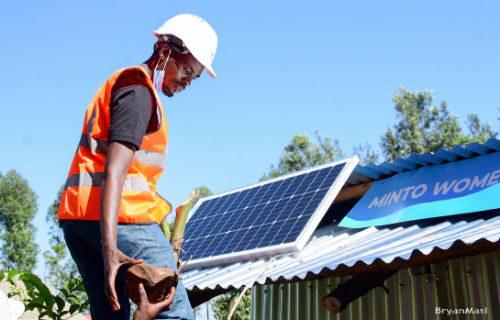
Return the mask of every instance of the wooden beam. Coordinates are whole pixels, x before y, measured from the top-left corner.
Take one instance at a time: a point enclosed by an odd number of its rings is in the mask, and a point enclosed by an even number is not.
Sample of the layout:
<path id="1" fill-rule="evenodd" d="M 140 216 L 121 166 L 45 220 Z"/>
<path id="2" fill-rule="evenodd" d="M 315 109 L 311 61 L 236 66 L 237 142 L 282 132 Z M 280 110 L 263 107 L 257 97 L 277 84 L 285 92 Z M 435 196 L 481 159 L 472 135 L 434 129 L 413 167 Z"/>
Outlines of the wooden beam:
<path id="1" fill-rule="evenodd" d="M 367 183 L 350 187 L 341 190 L 335 199 L 333 203 L 337 203 L 356 198 L 362 197 L 370 188 L 373 185 L 374 181 Z"/>
<path id="2" fill-rule="evenodd" d="M 192 307 L 193 308 L 198 306 L 206 302 L 215 297 L 233 290 L 236 290 L 233 288 L 223 289 L 219 287 L 219 288 L 214 290 L 196 291 L 189 291 L 187 292 L 190 303 Z"/>
<path id="3" fill-rule="evenodd" d="M 344 310 L 350 303 L 363 296 L 369 291 L 377 287 L 381 287 L 388 292 L 388 289 L 384 287 L 384 281 L 399 272 L 395 270 L 388 272 L 378 272 L 363 276 L 355 277 L 348 280 L 344 283 L 340 283 L 336 288 L 323 298 L 323 304 L 326 309 L 334 313 L 338 313 Z"/>

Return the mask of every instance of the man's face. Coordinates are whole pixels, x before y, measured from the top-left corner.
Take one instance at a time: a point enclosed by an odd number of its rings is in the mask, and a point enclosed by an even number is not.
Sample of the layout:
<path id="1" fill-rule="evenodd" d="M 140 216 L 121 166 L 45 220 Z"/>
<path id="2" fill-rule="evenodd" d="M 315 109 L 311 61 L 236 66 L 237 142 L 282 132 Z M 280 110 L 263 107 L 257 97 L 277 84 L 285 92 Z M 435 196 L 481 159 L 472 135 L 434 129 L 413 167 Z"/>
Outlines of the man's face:
<path id="1" fill-rule="evenodd" d="M 204 69 L 203 65 L 197 61 L 191 53 L 185 54 L 181 54 L 172 50 L 170 57 L 165 68 L 165 78 L 164 76 L 162 91 L 166 96 L 171 97 L 176 93 L 180 93 L 182 91 L 188 86 L 190 86 L 192 81 L 199 78 Z"/>

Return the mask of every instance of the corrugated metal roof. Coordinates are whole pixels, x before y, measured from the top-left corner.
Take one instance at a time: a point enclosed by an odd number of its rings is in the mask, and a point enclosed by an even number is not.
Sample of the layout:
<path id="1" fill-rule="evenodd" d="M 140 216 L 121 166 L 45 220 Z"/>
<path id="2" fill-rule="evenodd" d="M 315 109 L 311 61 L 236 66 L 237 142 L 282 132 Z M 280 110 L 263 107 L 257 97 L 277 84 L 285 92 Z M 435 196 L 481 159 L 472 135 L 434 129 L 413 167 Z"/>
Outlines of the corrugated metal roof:
<path id="1" fill-rule="evenodd" d="M 452 259 L 423 274 L 411 275 L 408 269 L 402 269 L 383 283 L 389 291 L 388 295 L 380 286 L 371 290 L 348 305 L 346 309 L 339 313 L 332 313 L 323 306 L 323 297 L 352 277 L 336 277 L 295 283 L 271 284 L 253 287 L 251 294 L 251 320 L 335 320 L 360 319 L 391 320 L 395 319 L 414 320 L 441 320 L 445 319 L 466 320 L 498 320 L 500 313 L 500 276 L 498 271 L 500 264 L 500 250 L 474 256 Z M 487 309 L 485 314 L 436 314 L 436 308 L 445 309 Z"/>
<path id="2" fill-rule="evenodd" d="M 350 267 L 359 262 L 370 264 L 380 259 L 388 264 L 397 258 L 409 259 L 416 250 L 427 255 L 437 248 L 444 250 L 449 249 L 458 239 L 469 245 L 483 239 L 496 243 L 500 238 L 500 211 L 494 211 L 479 219 L 470 214 L 456 217 L 452 219 L 428 220 L 418 221 L 397 226 L 379 227 L 371 227 L 363 229 L 352 229 L 339 227 L 337 223 L 317 230 L 313 235 L 302 251 L 289 254 L 278 255 L 265 272 L 260 275 L 265 269 L 271 258 L 264 258 L 207 268 L 191 270 L 183 274 L 184 285 L 188 290 L 192 290 L 196 287 L 201 290 L 221 287 L 225 289 L 230 287 L 239 288 L 256 278 L 255 283 L 264 284 L 268 278 L 274 281 L 281 277 L 290 280 L 296 276 L 303 280 L 309 271 L 317 275 L 325 268 L 332 270 L 344 265 Z"/>
<path id="3" fill-rule="evenodd" d="M 500 151 L 500 139 L 491 138 L 483 144 L 473 143 L 467 147 L 455 146 L 451 150 L 441 149 L 434 153 L 416 154 L 415 152 L 407 157 L 399 157 L 393 162 L 384 161 L 383 163 L 379 164 L 372 162 L 365 166 L 357 165 L 353 172 L 347 181 L 345 187 L 356 185 L 375 180 L 383 179 L 405 171 L 413 171 L 425 166 L 441 164 L 463 160 L 490 153 Z"/>

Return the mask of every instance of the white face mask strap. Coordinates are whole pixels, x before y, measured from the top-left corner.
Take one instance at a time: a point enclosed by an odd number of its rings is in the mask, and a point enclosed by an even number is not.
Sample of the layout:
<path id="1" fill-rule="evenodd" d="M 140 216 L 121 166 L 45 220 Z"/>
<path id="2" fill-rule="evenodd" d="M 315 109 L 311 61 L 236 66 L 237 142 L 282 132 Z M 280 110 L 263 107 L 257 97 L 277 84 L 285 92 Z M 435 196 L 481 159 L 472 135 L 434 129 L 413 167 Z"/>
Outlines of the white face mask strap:
<path id="1" fill-rule="evenodd" d="M 168 62 L 169 57 L 171 53 L 172 49 L 170 49 L 170 50 L 165 63 L 164 66 L 163 71 L 164 71 L 166 66 Z"/>
<path id="2" fill-rule="evenodd" d="M 170 50 L 165 63 L 164 65 L 163 72 L 165 69 L 166 65 L 168 62 L 169 57 L 171 52 L 171 50 Z M 155 68 L 156 71 L 159 65 L 160 61 L 161 60 L 159 60 L 156 67 Z"/>

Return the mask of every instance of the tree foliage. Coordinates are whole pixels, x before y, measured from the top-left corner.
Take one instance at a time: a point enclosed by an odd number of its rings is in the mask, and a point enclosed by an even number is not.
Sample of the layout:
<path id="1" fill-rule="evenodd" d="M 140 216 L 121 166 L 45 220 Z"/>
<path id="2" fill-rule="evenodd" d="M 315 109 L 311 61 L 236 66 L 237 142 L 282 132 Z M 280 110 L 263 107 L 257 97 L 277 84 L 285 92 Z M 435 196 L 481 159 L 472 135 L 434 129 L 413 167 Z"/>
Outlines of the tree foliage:
<path id="1" fill-rule="evenodd" d="M 35 242 L 34 236 L 36 229 L 32 222 L 37 210 L 37 197 L 35 193 L 29 186 L 28 182 L 18 173 L 14 170 L 10 170 L 5 176 L 0 173 L 0 239 L 2 240 L 1 255 L 1 262 L 5 270 L 17 269 L 24 272 L 31 272 L 36 265 L 37 259 L 38 246 Z"/>
<path id="2" fill-rule="evenodd" d="M 314 133 L 319 143 L 314 143 L 310 141 L 306 134 L 296 134 L 290 143 L 286 145 L 284 150 L 279 159 L 278 166 L 271 165 L 269 173 L 264 175 L 259 181 L 262 181 L 305 169 L 309 168 L 346 157 L 345 155 L 339 146 L 339 141 L 337 140 L 331 141 L 329 137 L 324 137 L 317 131 Z"/>
<path id="3" fill-rule="evenodd" d="M 10 284 L 8 298 L 17 296 L 25 306 L 26 311 L 38 310 L 40 320 L 41 319 L 65 320 L 88 309 L 90 301 L 81 299 L 81 293 L 85 291 L 81 278 L 77 278 L 71 279 L 65 287 L 60 289 L 60 294 L 53 295 L 48 287 L 35 274 L 14 269 L 6 275 L 3 270 L 0 270 L 0 282 L 6 281 Z M 18 285 L 21 281 L 25 286 Z"/>
<path id="4" fill-rule="evenodd" d="M 379 156 L 379 152 L 378 150 L 376 151 L 372 149 L 372 145 L 368 143 L 364 144 L 366 145 L 360 145 L 357 147 L 353 148 L 354 152 L 354 156 L 355 154 L 360 160 L 360 164 L 362 165 L 366 165 L 371 162 L 378 162 Z"/>
<path id="5" fill-rule="evenodd" d="M 226 320 L 243 288 L 239 290 L 233 290 L 225 294 L 220 295 L 215 298 L 211 301 L 211 305 L 214 312 L 215 318 L 218 320 Z M 249 289 L 242 298 L 237 307 L 233 315 L 232 319 L 239 320 L 246 320 L 250 319 L 251 303 L 251 289 Z"/>
<path id="6" fill-rule="evenodd" d="M 481 124 L 479 117 L 475 114 L 467 114 L 467 125 L 469 132 L 467 135 L 462 135 L 461 138 L 460 145 L 466 146 L 474 142 L 482 143 L 486 142 L 491 137 L 497 138 L 498 133 L 493 132 L 492 128 L 488 122 Z"/>
<path id="7" fill-rule="evenodd" d="M 194 208 L 197 202 L 202 198 L 208 196 L 213 195 L 213 192 L 208 188 L 204 186 L 199 186 L 201 187 L 194 188 L 193 191 L 199 190 L 200 192 L 199 196 L 198 196 L 193 199 L 191 208 Z"/>
<path id="8" fill-rule="evenodd" d="M 58 213 L 61 197 L 65 186 L 61 186 L 56 198 L 50 206 L 49 206 L 46 217 L 46 221 L 49 226 L 49 242 L 51 249 L 44 252 L 46 274 L 45 279 L 52 287 L 56 288 L 65 287 L 71 279 L 78 278 L 79 274 L 75 262 L 70 258 L 68 259 L 68 253 L 67 246 L 65 242 L 62 230 L 59 225 L 58 218 Z"/>
<path id="9" fill-rule="evenodd" d="M 381 144 L 382 152 L 388 161 L 393 161 L 398 157 L 406 157 L 413 153 L 435 152 L 441 148 L 450 149 L 456 145 L 467 145 L 474 142 L 484 142 L 491 137 L 496 137 L 488 123 L 481 124 L 477 115 L 469 114 L 468 119 L 469 135 L 464 135 L 458 121 L 458 116 L 449 113 L 446 101 L 441 102 L 441 106 L 432 106 L 434 95 L 433 90 L 410 92 L 402 86 L 392 97 L 395 104 L 396 117 L 399 121 L 393 128 L 389 128 L 381 137 Z"/>
<path id="10" fill-rule="evenodd" d="M 58 216 L 58 212 L 62 194 L 64 190 L 64 184 L 58 192 L 56 198 L 50 206 L 49 206 L 46 217 L 46 221 L 49 226 L 49 242 L 51 249 L 44 252 L 46 274 L 45 279 L 52 287 L 58 290 L 71 286 L 72 281 L 80 277 L 77 267 L 70 255 L 68 258 L 68 251 L 61 227 L 59 225 Z M 80 290 L 78 294 L 78 299 L 85 303 L 85 308 L 88 308 L 88 299 L 85 290 Z"/>

